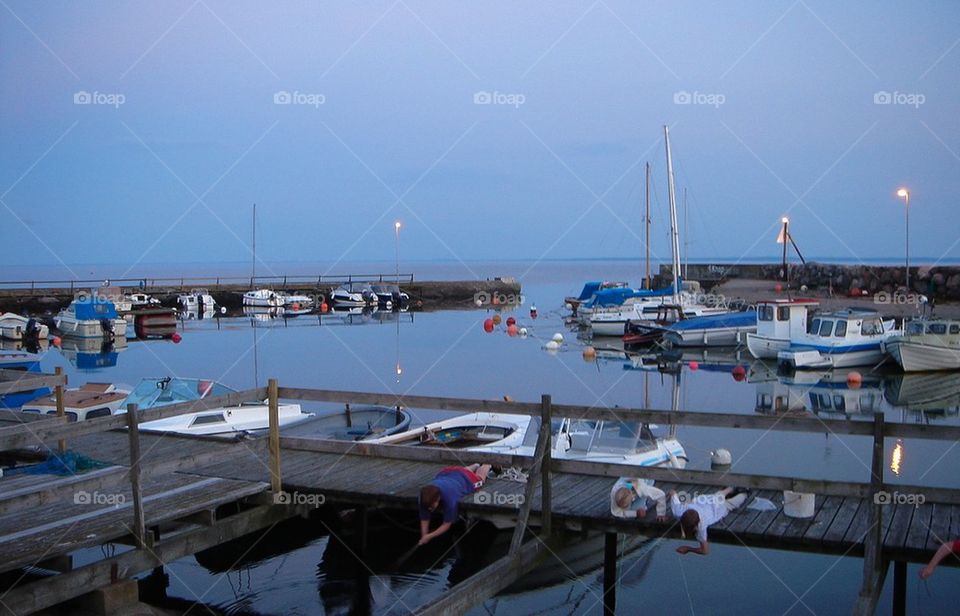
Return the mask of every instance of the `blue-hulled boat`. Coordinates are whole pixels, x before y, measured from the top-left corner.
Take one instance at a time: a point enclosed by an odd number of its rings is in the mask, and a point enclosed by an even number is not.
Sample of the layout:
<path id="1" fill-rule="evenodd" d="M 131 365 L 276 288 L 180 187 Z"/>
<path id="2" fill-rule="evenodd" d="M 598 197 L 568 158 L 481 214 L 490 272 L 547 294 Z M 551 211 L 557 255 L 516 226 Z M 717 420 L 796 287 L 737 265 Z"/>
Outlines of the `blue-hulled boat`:
<path id="1" fill-rule="evenodd" d="M 664 339 L 670 346 L 687 347 L 712 346 L 734 346 L 745 343 L 747 333 L 755 333 L 757 329 L 757 310 L 747 310 L 740 312 L 730 312 L 719 314 L 700 316 L 684 319 L 676 322 L 665 328 Z"/>

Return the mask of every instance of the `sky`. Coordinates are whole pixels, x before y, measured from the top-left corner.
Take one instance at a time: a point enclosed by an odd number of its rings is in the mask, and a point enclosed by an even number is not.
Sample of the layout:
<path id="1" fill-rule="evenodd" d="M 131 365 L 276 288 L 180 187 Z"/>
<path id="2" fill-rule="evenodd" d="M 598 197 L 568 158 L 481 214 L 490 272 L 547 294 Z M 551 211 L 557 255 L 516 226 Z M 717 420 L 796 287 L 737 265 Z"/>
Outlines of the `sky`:
<path id="1" fill-rule="evenodd" d="M 643 256 L 644 163 L 652 164 L 652 253 L 669 258 L 664 125 L 670 126 L 678 201 L 688 194 L 683 240 L 693 260 L 774 257 L 779 219 L 789 215 L 792 234 L 805 255 L 848 260 L 901 257 L 905 249 L 905 210 L 896 188 L 909 186 L 911 254 L 931 260 L 960 258 L 960 220 L 956 198 L 960 184 L 960 4 L 953 2 L 619 2 L 608 0 L 540 3 L 391 0 L 364 2 L 234 2 L 187 0 L 141 3 L 1 0 L 0 10 L 0 263 L 11 265 L 125 264 L 132 276 L 147 263 L 235 262 L 251 260 L 252 204 L 257 203 L 257 257 L 267 262 L 394 260 L 398 236 L 403 258 L 463 260 L 634 257 Z"/>

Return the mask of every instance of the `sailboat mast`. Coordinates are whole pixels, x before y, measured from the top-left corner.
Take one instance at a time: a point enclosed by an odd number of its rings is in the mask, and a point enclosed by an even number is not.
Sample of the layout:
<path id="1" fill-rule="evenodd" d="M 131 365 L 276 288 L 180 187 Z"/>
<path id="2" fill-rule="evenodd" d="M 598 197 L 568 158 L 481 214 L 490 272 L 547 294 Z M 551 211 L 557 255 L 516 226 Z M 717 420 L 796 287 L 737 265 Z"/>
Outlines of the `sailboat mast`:
<path id="1" fill-rule="evenodd" d="M 684 226 L 684 242 L 683 261 L 684 263 L 683 268 L 683 277 L 687 279 L 688 273 L 689 249 L 688 215 L 687 188 L 685 187 L 683 191 Z"/>
<path id="2" fill-rule="evenodd" d="M 649 161 L 646 164 L 646 179 L 645 202 L 645 236 L 646 258 L 646 267 L 644 288 L 649 290 L 651 286 L 650 251 L 650 227 L 651 223 L 650 214 L 650 177 L 651 171 Z"/>
<path id="3" fill-rule="evenodd" d="M 677 213 L 675 193 L 674 176 L 668 126 L 664 126 L 665 145 L 667 168 L 668 191 L 671 226 L 672 262 L 672 266 L 674 274 L 674 280 L 673 299 L 675 303 L 680 304 L 680 288 L 681 284 L 680 267 L 680 255 Z"/>
<path id="4" fill-rule="evenodd" d="M 253 279 L 255 278 L 256 264 L 256 205 L 254 202 L 253 206 L 252 217 L 252 226 L 253 230 L 252 239 L 252 261 L 251 286 L 253 286 Z"/>

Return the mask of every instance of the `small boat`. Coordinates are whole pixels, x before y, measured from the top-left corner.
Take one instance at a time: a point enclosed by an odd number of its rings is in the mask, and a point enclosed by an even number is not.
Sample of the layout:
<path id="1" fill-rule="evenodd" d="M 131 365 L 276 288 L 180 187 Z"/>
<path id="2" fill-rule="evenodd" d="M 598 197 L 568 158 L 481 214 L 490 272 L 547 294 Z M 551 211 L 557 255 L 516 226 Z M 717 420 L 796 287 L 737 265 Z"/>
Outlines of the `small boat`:
<path id="1" fill-rule="evenodd" d="M 64 391 L 64 408 L 66 417 L 72 422 L 117 414 L 130 392 L 127 390 L 117 389 L 115 385 L 107 383 L 88 383 L 76 389 L 68 389 Z M 57 404 L 55 396 L 51 395 L 33 400 L 23 406 L 22 412 L 49 415 L 57 415 Z"/>
<path id="2" fill-rule="evenodd" d="M 349 307 L 361 307 L 369 305 L 379 305 L 377 295 L 369 284 L 362 285 L 351 283 L 346 283 L 333 291 L 331 296 L 334 306 Z"/>
<path id="3" fill-rule="evenodd" d="M 409 306 L 409 295 L 401 290 L 398 284 L 379 284 L 372 285 L 372 289 L 377 296 L 378 300 L 378 305 L 382 308 L 390 309 L 392 308 L 404 310 Z"/>
<path id="4" fill-rule="evenodd" d="M 820 313 L 812 319 L 806 332 L 792 336 L 788 348 L 777 353 L 780 368 L 795 369 L 841 368 L 847 367 L 880 365 L 888 358 L 881 347 L 883 342 L 901 330 L 895 330 L 893 320 L 884 321 L 875 310 L 853 308 L 832 312 Z"/>
<path id="5" fill-rule="evenodd" d="M 748 310 L 746 311 L 701 316 L 683 319 L 665 328 L 664 339 L 670 346 L 685 347 L 710 346 L 736 346 L 743 343 L 747 334 L 756 332 L 757 326 L 757 311 Z"/>
<path id="6" fill-rule="evenodd" d="M 233 435 L 246 432 L 259 432 L 269 429 L 268 404 L 264 401 L 252 401 L 238 405 L 212 409 L 142 423 L 139 428 L 144 431 L 165 432 L 199 435 Z M 142 379 L 125 401 L 121 410 L 125 412 L 126 405 L 132 403 L 137 404 L 139 410 L 148 409 L 235 393 L 233 389 L 212 380 L 165 377 Z M 303 412 L 299 404 L 288 404 L 282 403 L 278 405 L 280 427 L 296 424 L 312 417 L 312 413 Z"/>
<path id="7" fill-rule="evenodd" d="M 48 338 L 49 327 L 36 319 L 26 317 L 8 312 L 0 315 L 0 337 L 11 340 L 21 340 L 26 339 L 38 340 Z"/>
<path id="8" fill-rule="evenodd" d="M 308 436 L 312 438 L 321 438 L 352 441 L 366 441 L 391 435 L 408 430 L 412 418 L 410 413 L 401 407 L 377 406 L 358 406 L 346 404 L 343 411 L 320 414 L 284 433 L 293 436 Z"/>
<path id="9" fill-rule="evenodd" d="M 126 331 L 126 321 L 119 317 L 114 303 L 100 295 L 92 294 L 78 297 L 72 301 L 68 307 L 64 309 L 55 317 L 54 321 L 57 327 L 64 336 L 80 338 L 124 338 Z"/>
<path id="10" fill-rule="evenodd" d="M 125 300 L 130 303 L 131 309 L 135 309 L 147 307 L 155 307 L 161 305 L 161 301 L 144 293 L 130 293 L 124 295 Z"/>
<path id="11" fill-rule="evenodd" d="M 308 295 L 300 294 L 281 294 L 283 301 L 283 307 L 292 310 L 297 311 L 297 314 L 302 314 L 311 310 L 314 304 L 314 298 Z"/>
<path id="12" fill-rule="evenodd" d="M 564 299 L 564 306 L 576 314 L 581 304 L 585 303 L 599 291 L 609 289 L 624 289 L 629 287 L 628 283 L 623 281 L 591 281 L 584 284 L 579 296 L 569 296 Z"/>
<path id="13" fill-rule="evenodd" d="M 242 300 L 243 306 L 264 307 L 282 307 L 284 304 L 284 297 L 282 293 L 278 293 L 268 289 L 261 289 L 257 290 L 252 290 L 244 293 Z"/>
<path id="14" fill-rule="evenodd" d="M 178 296 L 178 303 L 182 310 L 200 313 L 215 309 L 216 302 L 207 289 L 202 288 L 192 289 L 189 293 L 183 293 Z"/>
<path id="15" fill-rule="evenodd" d="M 960 369 L 960 320 L 950 319 L 929 319 L 923 318 L 910 321 L 906 324 L 903 335 L 892 336 L 885 341 L 883 348 L 907 372 L 919 371 L 952 370 Z"/>
<path id="16" fill-rule="evenodd" d="M 510 450 L 522 446 L 524 435 L 531 420 L 529 416 L 482 412 L 462 415 L 439 421 L 391 435 L 369 440 L 373 443 L 429 447 L 438 447 L 471 450 L 496 451 Z"/>
<path id="17" fill-rule="evenodd" d="M 779 352 L 788 349 L 792 337 L 800 335 L 807 330 L 809 312 L 819 306 L 819 301 L 812 299 L 775 299 L 758 301 L 756 314 L 757 320 L 755 333 L 748 333 L 746 337 L 747 346 L 751 354 L 757 359 L 776 359 Z"/>

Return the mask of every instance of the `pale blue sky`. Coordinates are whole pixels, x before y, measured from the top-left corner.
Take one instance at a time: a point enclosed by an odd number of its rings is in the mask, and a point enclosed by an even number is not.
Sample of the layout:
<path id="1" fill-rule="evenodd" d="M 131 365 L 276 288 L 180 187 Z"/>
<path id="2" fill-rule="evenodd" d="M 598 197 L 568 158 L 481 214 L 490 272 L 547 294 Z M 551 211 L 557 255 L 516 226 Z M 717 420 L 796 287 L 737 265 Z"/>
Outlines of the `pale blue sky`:
<path id="1" fill-rule="evenodd" d="M 0 218 L 3 230 L 0 258 L 6 264 L 113 263 L 139 263 L 249 260 L 251 202 L 258 203 L 258 253 L 265 261 L 393 259 L 393 220 L 401 219 L 403 256 L 410 259 L 564 258 L 641 255 L 643 161 L 651 160 L 655 179 L 653 254 L 668 255 L 662 124 L 671 124 L 678 185 L 689 189 L 691 257 L 774 256 L 777 220 L 789 210 L 795 237 L 806 254 L 868 259 L 903 255 L 903 204 L 894 196 L 898 184 L 911 186 L 911 242 L 914 255 L 959 259 L 960 124 L 960 5 L 952 2 L 686 2 L 665 4 L 624 2 L 453 2 L 269 3 L 178 0 L 159 3 L 4 2 L 0 9 L 0 132 Z M 323 104 L 274 104 L 275 92 L 299 93 L 299 102 Z M 480 91 L 499 93 L 502 104 L 474 104 Z M 98 104 L 74 104 L 79 91 L 99 94 Z M 891 104 L 875 104 L 877 92 L 898 93 Z"/>

